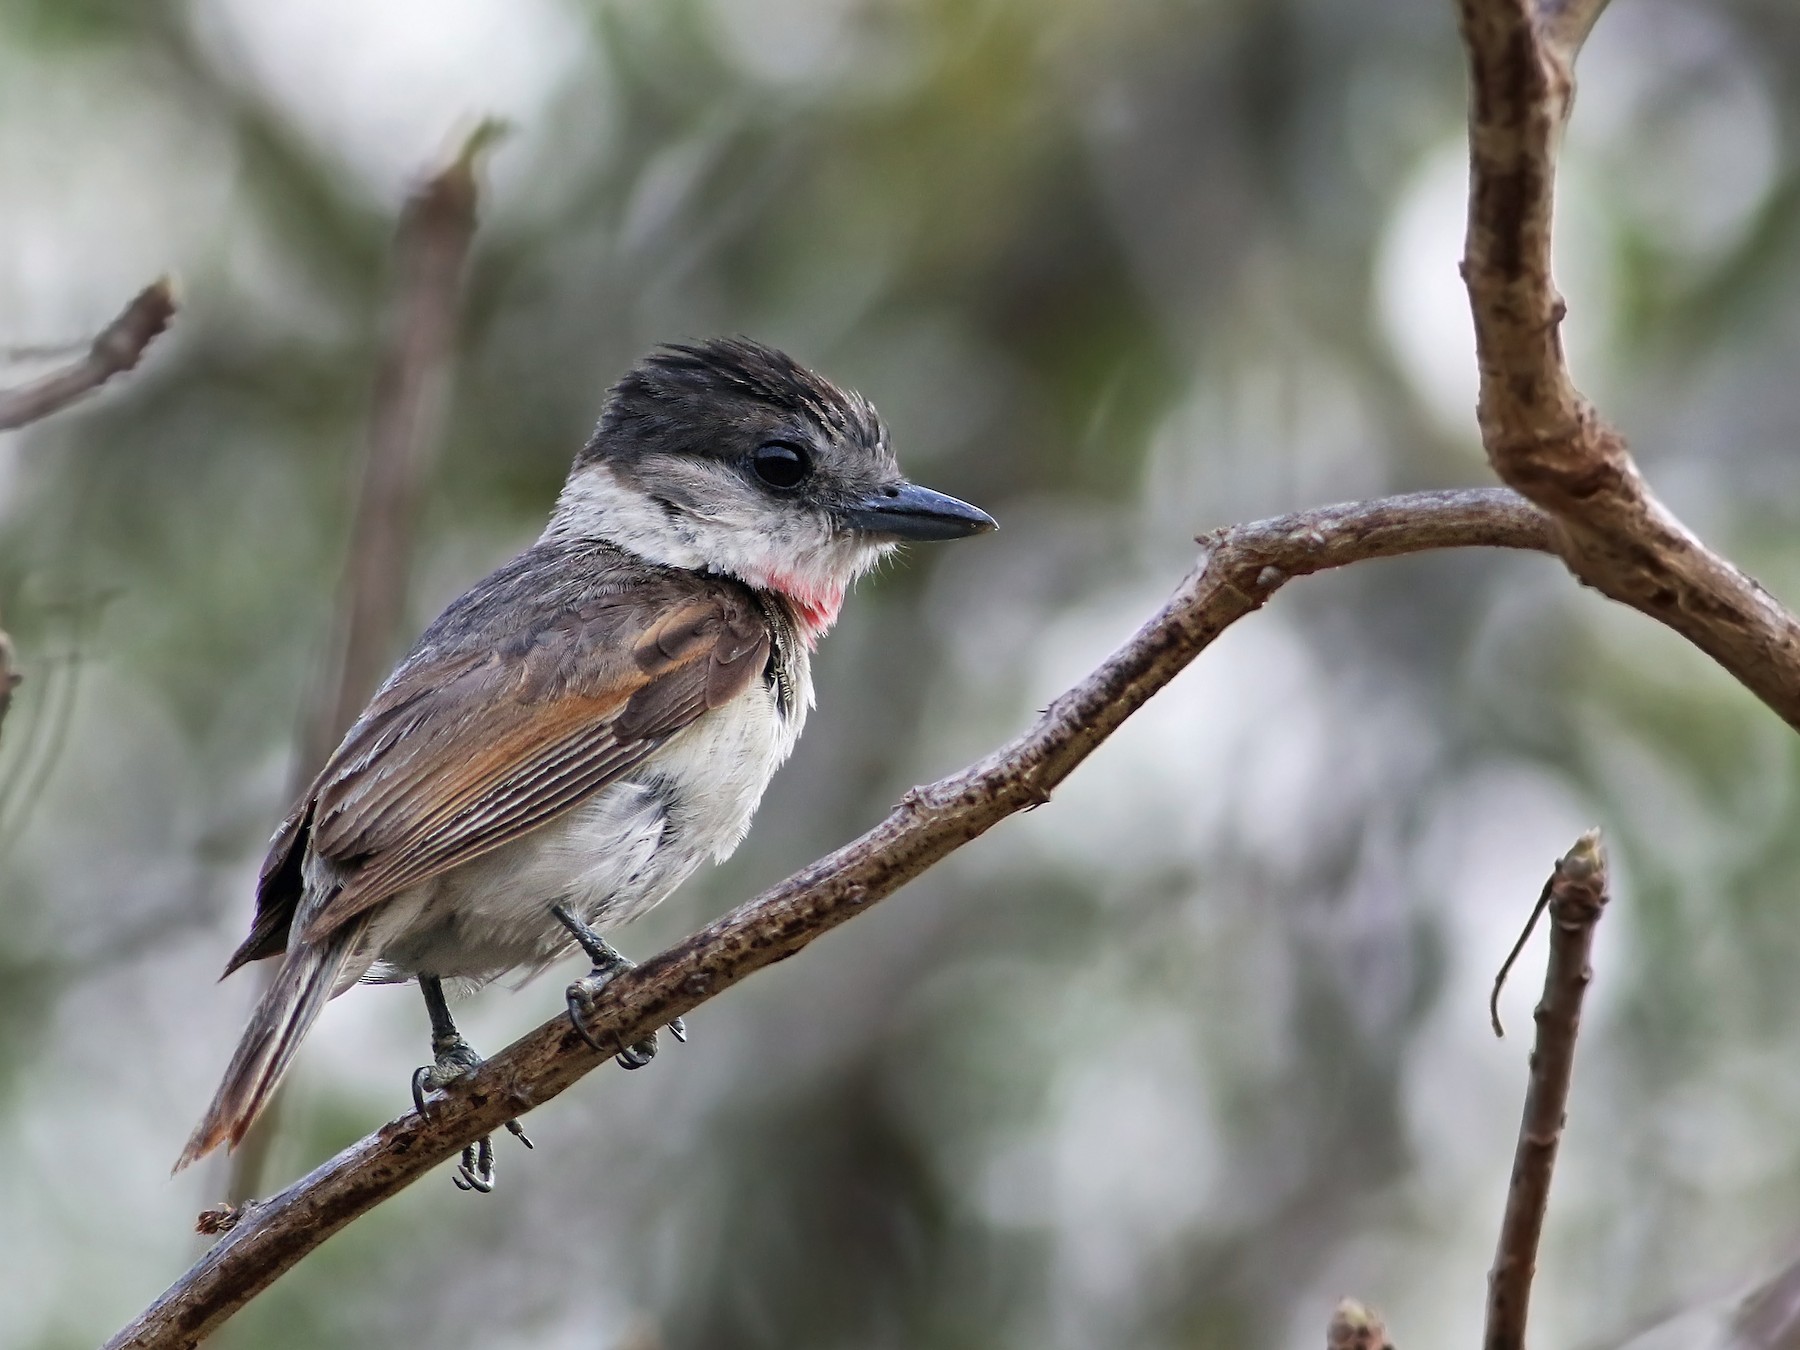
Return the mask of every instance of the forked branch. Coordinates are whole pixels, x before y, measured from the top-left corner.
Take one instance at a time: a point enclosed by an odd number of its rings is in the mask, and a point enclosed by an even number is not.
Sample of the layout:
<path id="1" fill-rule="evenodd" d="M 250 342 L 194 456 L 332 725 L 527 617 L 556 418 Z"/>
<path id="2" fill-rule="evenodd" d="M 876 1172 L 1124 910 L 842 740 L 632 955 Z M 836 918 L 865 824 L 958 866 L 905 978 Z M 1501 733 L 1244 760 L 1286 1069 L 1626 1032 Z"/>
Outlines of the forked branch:
<path id="1" fill-rule="evenodd" d="M 1630 456 L 1625 441 L 1576 390 L 1560 342 L 1565 309 L 1552 277 L 1551 228 L 1557 145 L 1574 97 L 1574 57 L 1605 0 L 1458 0 L 1470 74 L 1471 187 L 1463 273 L 1475 322 L 1480 373 L 1479 422 L 1488 457 L 1499 478 L 1556 517 L 1556 549 L 1579 580 L 1660 620 L 1707 653 L 1793 727 L 1800 729 L 1800 621 L 1742 570 L 1704 544 L 1655 497 Z"/>

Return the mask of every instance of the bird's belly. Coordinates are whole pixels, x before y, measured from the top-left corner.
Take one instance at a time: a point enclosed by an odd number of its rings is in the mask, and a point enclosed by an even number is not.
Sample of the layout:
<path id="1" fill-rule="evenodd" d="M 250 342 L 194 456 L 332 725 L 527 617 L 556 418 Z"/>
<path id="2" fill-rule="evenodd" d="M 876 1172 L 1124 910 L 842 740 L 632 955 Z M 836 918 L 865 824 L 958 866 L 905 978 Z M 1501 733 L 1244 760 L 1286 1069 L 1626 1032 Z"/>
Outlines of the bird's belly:
<path id="1" fill-rule="evenodd" d="M 722 861 L 740 843 L 768 782 L 797 739 L 799 718 L 783 719 L 760 681 L 732 702 L 695 720 L 624 777 L 546 825 L 386 903 L 370 936 L 381 960 L 375 978 L 400 979 L 419 972 L 480 983 L 522 966 L 528 978 L 570 951 L 574 942 L 550 911 L 559 902 L 599 928 L 612 927 L 638 917 L 666 897 L 709 856 Z"/>

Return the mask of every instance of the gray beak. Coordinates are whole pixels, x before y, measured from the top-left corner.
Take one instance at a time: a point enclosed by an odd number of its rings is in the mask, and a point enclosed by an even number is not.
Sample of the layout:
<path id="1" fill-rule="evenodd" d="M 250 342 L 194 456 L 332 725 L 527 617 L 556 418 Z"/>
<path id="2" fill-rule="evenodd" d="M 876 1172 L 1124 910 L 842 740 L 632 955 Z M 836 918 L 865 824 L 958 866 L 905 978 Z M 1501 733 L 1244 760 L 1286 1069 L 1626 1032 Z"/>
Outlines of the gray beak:
<path id="1" fill-rule="evenodd" d="M 907 482 L 883 488 L 863 499 L 840 517 L 849 527 L 861 533 L 899 540 L 938 541 L 960 538 L 995 530 L 998 524 L 987 513 L 956 498 Z"/>

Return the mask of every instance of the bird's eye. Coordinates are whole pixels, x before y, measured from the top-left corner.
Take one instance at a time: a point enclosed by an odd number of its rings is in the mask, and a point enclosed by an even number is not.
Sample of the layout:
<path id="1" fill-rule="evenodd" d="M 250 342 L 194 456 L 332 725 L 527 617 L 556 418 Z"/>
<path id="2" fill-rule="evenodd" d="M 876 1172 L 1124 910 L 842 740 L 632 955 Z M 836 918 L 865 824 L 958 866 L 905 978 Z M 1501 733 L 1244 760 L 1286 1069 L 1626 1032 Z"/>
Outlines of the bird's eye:
<path id="1" fill-rule="evenodd" d="M 763 444 L 754 451 L 750 458 L 750 466 L 757 478 L 768 487 L 783 491 L 793 490 L 805 482 L 812 472 L 811 460 L 804 450 L 790 443 L 776 441 Z"/>

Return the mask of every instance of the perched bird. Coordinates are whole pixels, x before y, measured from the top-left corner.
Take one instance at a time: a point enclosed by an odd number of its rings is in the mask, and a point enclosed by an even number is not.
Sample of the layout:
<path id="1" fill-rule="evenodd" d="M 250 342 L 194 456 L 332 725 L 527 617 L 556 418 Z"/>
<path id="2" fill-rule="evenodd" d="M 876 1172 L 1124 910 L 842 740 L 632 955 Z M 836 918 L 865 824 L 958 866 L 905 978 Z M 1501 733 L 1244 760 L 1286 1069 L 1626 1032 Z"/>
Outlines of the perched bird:
<path id="1" fill-rule="evenodd" d="M 595 967 L 566 996 L 577 1029 L 601 986 L 629 964 L 599 933 L 647 912 L 708 858 L 725 859 L 743 837 L 770 777 L 793 749 L 813 699 L 809 653 L 835 620 L 849 585 L 902 541 L 955 539 L 995 528 L 984 511 L 904 479 L 873 406 L 771 349 L 743 339 L 659 349 L 615 385 L 538 541 L 451 604 L 386 681 L 275 834 L 260 876 L 253 928 L 224 971 L 277 956 L 281 966 L 253 1014 L 214 1098 L 177 1164 L 178 1170 L 224 1143 L 236 1146 L 269 1099 L 326 1001 L 359 982 L 419 981 L 430 1016 L 434 1062 L 413 1076 L 417 1103 L 482 1062 L 454 1028 L 443 982 L 473 987 L 516 969 L 533 976 L 580 945 Z M 491 1144 L 466 1152 L 459 1183 L 485 1190 L 493 1184 Z M 630 1068 L 649 1061 L 655 1035 L 619 1057 Z"/>

